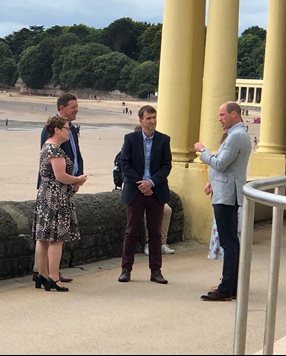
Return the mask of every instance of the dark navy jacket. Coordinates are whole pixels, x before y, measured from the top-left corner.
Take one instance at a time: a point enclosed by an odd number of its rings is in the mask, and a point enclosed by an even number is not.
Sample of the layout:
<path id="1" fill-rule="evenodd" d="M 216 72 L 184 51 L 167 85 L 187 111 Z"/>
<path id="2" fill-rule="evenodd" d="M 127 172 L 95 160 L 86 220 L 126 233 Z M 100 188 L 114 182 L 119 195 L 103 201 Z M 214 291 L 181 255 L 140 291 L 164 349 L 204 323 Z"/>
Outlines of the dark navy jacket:
<path id="1" fill-rule="evenodd" d="M 142 131 L 125 134 L 124 143 L 121 152 L 121 159 L 122 171 L 124 178 L 124 182 L 122 196 L 122 201 L 127 204 L 131 204 L 138 193 L 140 193 L 136 182 L 142 180 L 143 178 L 145 166 L 144 147 Z M 172 159 L 170 147 L 170 137 L 157 131 L 155 131 L 152 145 L 150 163 L 150 167 L 151 179 L 155 185 L 152 189 L 157 200 L 162 203 L 167 203 L 170 199 L 170 193 L 167 178 L 170 172 L 172 165 L 171 163 Z"/>

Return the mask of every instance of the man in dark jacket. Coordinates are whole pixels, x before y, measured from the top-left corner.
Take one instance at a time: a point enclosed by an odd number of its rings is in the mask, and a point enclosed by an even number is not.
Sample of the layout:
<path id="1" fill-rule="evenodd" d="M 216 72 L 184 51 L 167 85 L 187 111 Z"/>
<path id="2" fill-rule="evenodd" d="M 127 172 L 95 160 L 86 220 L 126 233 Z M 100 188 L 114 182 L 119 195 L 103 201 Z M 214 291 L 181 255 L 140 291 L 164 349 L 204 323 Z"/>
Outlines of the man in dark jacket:
<path id="1" fill-rule="evenodd" d="M 169 282 L 162 276 L 161 269 L 162 264 L 161 241 L 161 227 L 163 215 L 164 204 L 168 202 L 170 198 L 170 193 L 167 178 L 171 169 L 171 162 L 170 137 L 155 130 L 156 128 L 156 110 L 152 106 L 146 105 L 139 110 L 139 119 L 142 130 L 125 135 L 124 143 L 121 152 L 121 163 L 124 180 L 122 196 L 122 201 L 127 204 L 127 224 L 124 239 L 122 261 L 122 272 L 119 278 L 119 282 L 126 282 L 130 281 L 132 267 L 134 262 L 134 257 L 136 249 L 137 241 L 141 234 L 141 230 L 145 211 L 146 211 L 147 225 L 149 236 L 149 267 L 151 271 L 151 281 L 158 283 L 165 284 Z"/>
<path id="2" fill-rule="evenodd" d="M 74 168 L 73 175 L 78 176 L 83 174 L 83 161 L 80 150 L 79 146 L 78 133 L 78 129 L 74 126 L 72 122 L 76 120 L 76 116 L 78 112 L 78 104 L 77 99 L 73 94 L 65 93 L 58 98 L 57 103 L 58 116 L 65 118 L 69 122 L 70 130 L 70 136 L 69 140 L 62 144 L 61 147 L 67 154 L 74 164 Z M 41 148 L 48 138 L 48 134 L 45 126 L 41 134 Z M 40 181 L 40 176 L 39 178 L 37 188 L 39 187 Z"/>

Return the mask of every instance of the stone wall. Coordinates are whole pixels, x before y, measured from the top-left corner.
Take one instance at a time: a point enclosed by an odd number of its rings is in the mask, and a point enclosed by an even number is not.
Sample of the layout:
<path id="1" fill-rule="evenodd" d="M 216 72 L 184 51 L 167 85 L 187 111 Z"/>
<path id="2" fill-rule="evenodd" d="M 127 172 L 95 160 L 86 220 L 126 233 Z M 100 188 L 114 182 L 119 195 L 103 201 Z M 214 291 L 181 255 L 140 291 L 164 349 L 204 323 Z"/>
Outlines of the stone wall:
<path id="1" fill-rule="evenodd" d="M 93 194 L 79 194 L 75 196 L 75 200 L 82 239 L 77 242 L 65 244 L 62 259 L 61 268 L 71 267 L 114 257 L 120 257 L 122 252 L 122 246 L 126 220 L 125 215 L 125 205 L 120 202 L 121 191 L 112 192 Z M 26 275 L 32 272 L 34 260 L 34 241 L 31 240 L 31 228 L 34 206 L 34 201 L 27 201 L 25 202 L 0 202 L 0 279 Z M 183 236 L 183 231 L 184 217 L 182 204 L 178 195 L 171 191 L 171 201 L 169 203 L 173 210 L 169 232 L 168 243 L 174 243 L 182 240 Z M 138 245 L 138 252 L 143 252 L 144 244 L 143 233 L 142 238 Z"/>

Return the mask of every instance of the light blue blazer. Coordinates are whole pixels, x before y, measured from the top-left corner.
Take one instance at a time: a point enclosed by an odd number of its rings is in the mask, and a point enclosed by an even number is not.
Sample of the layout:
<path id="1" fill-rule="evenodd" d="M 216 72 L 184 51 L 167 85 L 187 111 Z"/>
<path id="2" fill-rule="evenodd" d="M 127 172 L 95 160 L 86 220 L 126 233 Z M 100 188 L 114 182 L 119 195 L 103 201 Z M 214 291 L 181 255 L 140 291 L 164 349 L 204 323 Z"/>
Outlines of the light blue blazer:
<path id="1" fill-rule="evenodd" d="M 242 207 L 243 199 L 242 189 L 246 181 L 246 176 L 247 166 L 251 150 L 251 141 L 243 123 L 238 123 L 231 128 L 227 137 L 220 147 L 218 151 L 214 156 L 208 149 L 201 153 L 200 159 L 205 163 L 210 166 L 209 174 L 209 178 L 212 188 L 212 204 L 222 204 L 234 206 L 237 200 L 238 205 Z"/>

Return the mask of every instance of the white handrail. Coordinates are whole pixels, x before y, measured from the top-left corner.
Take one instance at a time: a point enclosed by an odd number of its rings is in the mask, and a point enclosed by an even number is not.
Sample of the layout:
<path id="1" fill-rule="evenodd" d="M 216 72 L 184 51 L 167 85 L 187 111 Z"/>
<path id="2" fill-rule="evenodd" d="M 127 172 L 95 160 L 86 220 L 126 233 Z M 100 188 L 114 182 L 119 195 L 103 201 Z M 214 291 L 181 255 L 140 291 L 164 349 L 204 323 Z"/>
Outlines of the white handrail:
<path id="1" fill-rule="evenodd" d="M 265 323 L 263 353 L 265 355 L 272 355 L 274 346 L 275 329 L 277 302 L 279 275 L 281 242 L 283 223 L 283 217 L 286 206 L 285 188 L 286 184 L 286 176 L 253 181 L 244 185 L 243 190 L 244 195 L 240 258 L 239 267 L 238 287 L 235 324 L 234 346 L 233 353 L 236 355 L 244 355 L 245 353 L 247 322 L 251 259 L 251 254 L 253 238 L 254 214 L 256 202 L 264 205 L 273 207 L 270 264 L 267 305 Z M 265 192 L 264 190 L 270 190 L 274 188 L 274 193 Z"/>

